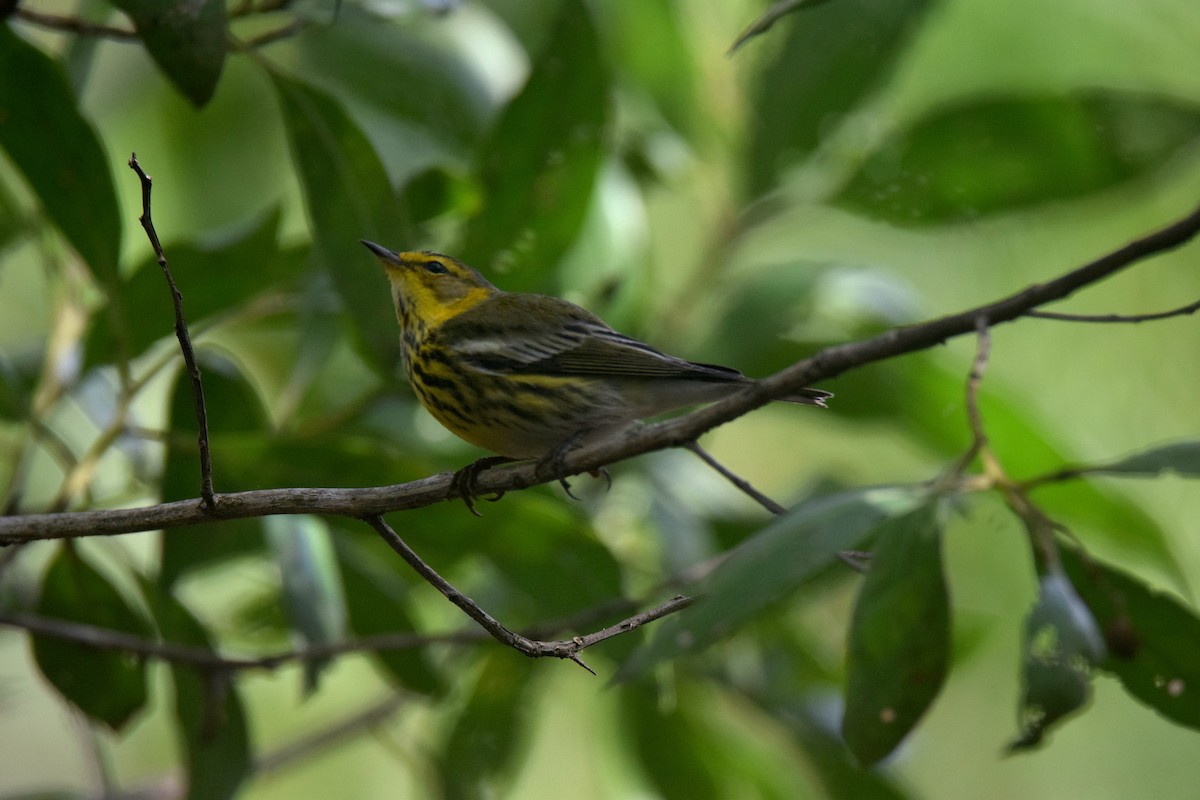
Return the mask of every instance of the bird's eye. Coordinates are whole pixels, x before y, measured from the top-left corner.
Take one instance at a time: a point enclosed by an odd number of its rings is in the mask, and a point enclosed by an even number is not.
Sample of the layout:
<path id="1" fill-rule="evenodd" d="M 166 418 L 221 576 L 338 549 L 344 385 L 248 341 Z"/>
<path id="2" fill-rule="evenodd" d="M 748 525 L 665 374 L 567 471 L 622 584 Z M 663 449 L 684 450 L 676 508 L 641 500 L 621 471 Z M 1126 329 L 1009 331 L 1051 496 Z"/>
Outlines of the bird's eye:
<path id="1" fill-rule="evenodd" d="M 423 266 L 426 271 L 432 274 L 448 274 L 449 270 L 442 261 L 433 260 L 424 262 Z"/>

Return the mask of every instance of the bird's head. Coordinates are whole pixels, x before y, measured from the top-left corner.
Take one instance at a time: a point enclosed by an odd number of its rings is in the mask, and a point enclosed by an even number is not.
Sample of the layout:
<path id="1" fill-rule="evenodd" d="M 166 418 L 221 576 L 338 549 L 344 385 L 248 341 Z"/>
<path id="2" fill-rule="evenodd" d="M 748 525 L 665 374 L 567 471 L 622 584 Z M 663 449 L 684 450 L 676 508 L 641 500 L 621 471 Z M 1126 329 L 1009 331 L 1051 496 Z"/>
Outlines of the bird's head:
<path id="1" fill-rule="evenodd" d="M 427 325 L 434 326 L 468 309 L 499 291 L 478 272 L 450 256 L 428 251 L 396 252 L 364 239 L 363 244 L 376 256 L 384 267 L 391 286 L 393 301 L 402 324 L 410 314 Z"/>

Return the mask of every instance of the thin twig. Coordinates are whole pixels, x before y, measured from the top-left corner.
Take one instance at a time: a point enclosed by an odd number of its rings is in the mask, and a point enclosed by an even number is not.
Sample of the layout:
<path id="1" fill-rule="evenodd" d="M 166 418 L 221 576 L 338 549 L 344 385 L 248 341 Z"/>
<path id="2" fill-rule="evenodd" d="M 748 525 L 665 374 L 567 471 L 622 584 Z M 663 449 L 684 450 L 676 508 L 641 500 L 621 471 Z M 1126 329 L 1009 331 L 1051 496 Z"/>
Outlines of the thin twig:
<path id="1" fill-rule="evenodd" d="M 316 754 L 351 740 L 364 731 L 377 727 L 392 717 L 409 701 L 403 694 L 391 694 L 382 700 L 326 728 L 292 742 L 259 758 L 256 762 L 254 772 L 260 775 L 276 772 L 297 763 L 303 763 Z"/>
<path id="2" fill-rule="evenodd" d="M 974 332 L 981 316 L 991 328 L 1021 317 L 1033 308 L 1063 299 L 1136 263 L 1185 244 L 1200 232 L 1199 206 L 1184 217 L 1047 282 L 1036 284 L 992 303 L 914 325 L 894 329 L 868 339 L 827 348 L 727 398 L 671 420 L 626 431 L 568 453 L 562 458 L 561 476 L 567 476 L 602 467 L 653 450 L 686 445 L 704 433 L 775 399 L 863 365 L 930 348 L 956 336 Z M 138 508 L 0 517 L 0 543 L 45 539 L 55 539 L 180 527 L 218 519 L 257 517 L 272 514 L 331 514 L 356 518 L 431 505 L 436 502 L 459 499 L 449 472 L 403 484 L 384 487 L 340 489 L 308 488 L 270 489 L 220 495 L 220 505 L 211 511 L 190 500 Z M 556 479 L 558 475 L 539 477 L 533 463 L 480 473 L 473 489 L 480 494 L 513 491 Z"/>
<path id="3" fill-rule="evenodd" d="M 183 310 L 182 297 L 172 276 L 162 247 L 151 218 L 151 201 L 152 179 L 143 169 L 133 152 L 128 164 L 138 176 L 142 190 L 142 214 L 139 219 L 151 243 L 170 290 L 174 309 L 176 333 L 190 380 L 197 423 L 201 482 L 200 496 L 204 507 L 211 512 L 216 506 L 216 496 L 214 491 L 206 409 L 200 373 L 191 343 Z"/>
<path id="4" fill-rule="evenodd" d="M 677 596 L 654 608 L 631 617 L 601 631 L 568 640 L 544 641 L 531 639 L 508 629 L 472 600 L 443 578 L 429 565 L 379 516 L 372 516 L 365 519 L 380 535 L 418 574 L 501 643 L 533 658 L 553 657 L 571 660 L 591 673 L 596 674 L 578 655 L 583 649 L 680 610 L 692 602 L 692 598 Z"/>
<path id="5" fill-rule="evenodd" d="M 1108 314 L 1104 315 L 1088 315 L 1052 312 L 1033 310 L 1027 312 L 1024 316 L 1043 319 L 1074 322 L 1093 323 L 1139 323 L 1160 320 L 1180 316 L 1185 316 L 1193 314 L 1200 310 L 1200 300 L 1168 311 L 1133 315 Z"/>
<path id="6" fill-rule="evenodd" d="M 737 38 L 726 52 L 726 56 L 731 56 L 743 45 L 751 39 L 767 31 L 780 19 L 787 14 L 806 6 L 816 6 L 828 0 L 779 0 L 764 13 L 747 27 Z"/>
<path id="7" fill-rule="evenodd" d="M 729 470 L 696 442 L 692 441 L 683 445 L 683 448 L 692 452 L 741 491 L 753 499 L 771 513 L 777 515 L 786 514 L 786 509 L 764 494 L 760 492 L 747 481 Z"/>
<path id="8" fill-rule="evenodd" d="M 47 28 L 83 36 L 97 36 L 122 41 L 133 41 L 139 38 L 137 32 L 131 29 L 109 26 L 74 17 L 69 17 L 42 13 L 23 8 L 18 8 L 15 15 L 24 21 Z"/>
<path id="9" fill-rule="evenodd" d="M 977 348 L 967 380 L 965 394 L 965 404 L 972 440 L 967 450 L 958 460 L 950 472 L 951 476 L 961 477 L 969 465 L 987 446 L 988 440 L 978 403 L 980 388 L 990 354 L 991 339 L 986 319 L 981 316 L 976 324 L 977 336 Z"/>

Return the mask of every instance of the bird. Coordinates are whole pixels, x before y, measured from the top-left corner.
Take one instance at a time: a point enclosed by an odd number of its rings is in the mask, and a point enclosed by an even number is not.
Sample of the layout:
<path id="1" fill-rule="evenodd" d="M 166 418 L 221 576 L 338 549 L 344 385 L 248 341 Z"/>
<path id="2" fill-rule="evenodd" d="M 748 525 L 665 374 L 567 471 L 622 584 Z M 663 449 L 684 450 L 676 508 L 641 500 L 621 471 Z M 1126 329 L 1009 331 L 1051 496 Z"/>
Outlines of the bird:
<path id="1" fill-rule="evenodd" d="M 405 375 L 424 408 L 448 430 L 468 442 L 494 454 L 456 472 L 455 482 L 470 509 L 470 485 L 480 470 L 507 461 L 560 459 L 569 450 L 603 438 L 639 421 L 694 405 L 717 401 L 755 383 L 737 369 L 678 358 L 612 328 L 593 313 L 569 301 L 546 295 L 501 291 L 476 270 L 450 256 L 432 251 L 397 252 L 367 240 L 360 240 L 385 268 L 400 332 L 401 356 Z M 806 387 L 779 400 L 824 408 L 832 392 Z"/>

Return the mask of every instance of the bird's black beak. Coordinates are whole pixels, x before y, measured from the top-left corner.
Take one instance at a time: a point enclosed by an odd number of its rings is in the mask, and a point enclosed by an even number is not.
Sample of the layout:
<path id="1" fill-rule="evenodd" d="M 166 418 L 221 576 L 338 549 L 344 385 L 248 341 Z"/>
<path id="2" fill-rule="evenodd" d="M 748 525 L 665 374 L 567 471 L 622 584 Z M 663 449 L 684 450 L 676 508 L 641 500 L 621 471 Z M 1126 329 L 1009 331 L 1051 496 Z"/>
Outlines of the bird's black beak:
<path id="1" fill-rule="evenodd" d="M 370 250 L 377 258 L 386 263 L 400 266 L 401 262 L 397 253 L 373 242 L 366 240 L 359 241 Z"/>

